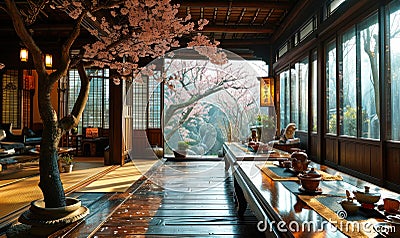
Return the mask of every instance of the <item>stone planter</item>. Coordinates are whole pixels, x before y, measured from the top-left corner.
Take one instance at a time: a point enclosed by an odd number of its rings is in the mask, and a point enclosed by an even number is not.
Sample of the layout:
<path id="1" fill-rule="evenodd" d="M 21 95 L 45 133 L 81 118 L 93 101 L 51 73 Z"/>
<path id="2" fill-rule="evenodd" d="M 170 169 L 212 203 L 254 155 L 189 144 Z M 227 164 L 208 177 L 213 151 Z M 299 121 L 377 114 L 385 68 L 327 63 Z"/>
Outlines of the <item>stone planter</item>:
<path id="1" fill-rule="evenodd" d="M 63 172 L 63 164 L 61 160 L 59 158 L 57 161 L 59 172 Z"/>
<path id="2" fill-rule="evenodd" d="M 175 151 L 175 149 L 173 152 L 176 159 L 185 159 L 186 157 L 187 151 L 185 150 L 179 150 Z"/>
<path id="3" fill-rule="evenodd" d="M 34 236 L 38 236 L 42 237 L 51 234 L 65 226 L 79 220 L 83 218 L 89 214 L 89 209 L 81 204 L 82 203 L 78 199 L 66 197 L 66 201 L 67 205 L 65 207 L 53 208 L 46 208 L 43 200 L 38 200 L 31 202 L 31 207 L 26 211 L 19 217 L 18 221 L 24 224 L 31 226 L 29 233 Z"/>
<path id="4" fill-rule="evenodd" d="M 71 173 L 73 169 L 73 165 L 71 164 L 69 165 L 64 165 L 63 168 L 63 172 L 67 173 Z"/>

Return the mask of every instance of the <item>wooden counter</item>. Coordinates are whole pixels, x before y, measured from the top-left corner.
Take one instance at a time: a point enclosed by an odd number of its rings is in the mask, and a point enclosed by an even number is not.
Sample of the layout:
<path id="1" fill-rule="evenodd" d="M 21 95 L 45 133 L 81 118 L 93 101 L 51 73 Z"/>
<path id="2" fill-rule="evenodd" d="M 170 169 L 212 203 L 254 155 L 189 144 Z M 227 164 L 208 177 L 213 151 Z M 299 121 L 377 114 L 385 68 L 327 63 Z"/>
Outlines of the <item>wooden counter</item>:
<path id="1" fill-rule="evenodd" d="M 225 143 L 223 147 L 225 156 L 226 169 L 232 169 L 232 173 L 234 178 L 235 192 L 237 204 L 238 216 L 242 215 L 248 205 L 258 219 L 260 228 L 264 228 L 266 224 L 270 225 L 265 229 L 266 237 L 349 237 L 376 237 L 378 234 L 375 230 L 377 224 L 381 224 L 384 220 L 384 213 L 374 209 L 381 217 L 372 217 L 367 220 L 353 221 L 362 224 L 372 224 L 369 230 L 361 234 L 342 231 L 331 225 L 336 222 L 339 223 L 347 220 L 336 216 L 332 216 L 333 211 L 326 207 L 315 209 L 306 201 L 316 201 L 316 198 L 332 198 L 335 203 L 345 198 L 345 190 L 348 189 L 352 192 L 356 190 L 363 190 L 364 186 L 370 186 L 372 191 L 379 191 L 382 195 L 378 205 L 383 203 L 383 198 L 389 197 L 399 199 L 400 195 L 340 172 L 343 181 L 326 181 L 320 182 L 332 187 L 333 194 L 323 190 L 321 195 L 316 196 L 308 195 L 302 195 L 292 189 L 289 189 L 290 186 L 297 188 L 300 186 L 298 181 L 279 181 L 272 179 L 265 173 L 261 171 L 259 167 L 266 163 L 262 161 L 250 161 L 251 154 L 247 154 L 246 159 L 243 159 L 243 154 L 236 143 Z M 313 163 L 310 166 L 314 167 L 324 172 L 334 175 L 338 175 L 336 170 Z M 311 230 L 304 229 L 300 226 L 312 222 L 313 226 Z M 332 219 L 327 219 L 325 215 L 331 213 Z M 258 155 L 253 158 L 259 158 L 263 155 Z M 300 225 L 299 230 L 295 225 Z"/>

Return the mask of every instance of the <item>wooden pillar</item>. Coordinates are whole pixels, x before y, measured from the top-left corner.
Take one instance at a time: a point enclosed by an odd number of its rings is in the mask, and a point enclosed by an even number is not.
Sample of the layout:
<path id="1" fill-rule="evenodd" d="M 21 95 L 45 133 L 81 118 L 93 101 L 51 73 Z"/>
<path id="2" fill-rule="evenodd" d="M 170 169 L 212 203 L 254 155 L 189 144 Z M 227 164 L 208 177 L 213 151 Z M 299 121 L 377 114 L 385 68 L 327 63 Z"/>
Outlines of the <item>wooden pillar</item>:
<path id="1" fill-rule="evenodd" d="M 115 85 L 113 81 L 113 74 L 111 74 L 110 79 L 110 87 L 109 124 L 110 122 L 109 131 L 109 142 L 110 146 L 109 155 L 109 159 L 104 161 L 106 165 L 124 165 L 123 144 L 122 126 L 123 92 L 123 88 L 121 84 L 123 83 L 122 81 L 120 85 Z"/>

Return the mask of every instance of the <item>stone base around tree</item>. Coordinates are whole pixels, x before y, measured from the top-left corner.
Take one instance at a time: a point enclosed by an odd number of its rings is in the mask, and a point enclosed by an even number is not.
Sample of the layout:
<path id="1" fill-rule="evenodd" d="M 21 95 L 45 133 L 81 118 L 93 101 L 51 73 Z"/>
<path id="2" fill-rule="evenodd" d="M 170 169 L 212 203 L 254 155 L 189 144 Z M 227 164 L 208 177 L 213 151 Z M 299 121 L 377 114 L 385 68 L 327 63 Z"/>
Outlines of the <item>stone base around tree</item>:
<path id="1" fill-rule="evenodd" d="M 65 226 L 82 219 L 89 214 L 89 209 L 86 207 L 81 205 L 80 201 L 74 198 L 66 198 L 67 206 L 58 208 L 45 208 L 43 200 L 32 201 L 30 209 L 26 211 L 19 217 L 18 221 L 25 225 L 29 225 L 29 234 L 35 237 L 46 237 L 51 234 Z M 26 227 L 18 227 L 17 226 L 10 228 L 10 233 L 13 231 L 14 234 L 19 228 L 20 232 L 27 234 Z M 20 237 L 18 236 L 12 236 L 15 237 Z"/>

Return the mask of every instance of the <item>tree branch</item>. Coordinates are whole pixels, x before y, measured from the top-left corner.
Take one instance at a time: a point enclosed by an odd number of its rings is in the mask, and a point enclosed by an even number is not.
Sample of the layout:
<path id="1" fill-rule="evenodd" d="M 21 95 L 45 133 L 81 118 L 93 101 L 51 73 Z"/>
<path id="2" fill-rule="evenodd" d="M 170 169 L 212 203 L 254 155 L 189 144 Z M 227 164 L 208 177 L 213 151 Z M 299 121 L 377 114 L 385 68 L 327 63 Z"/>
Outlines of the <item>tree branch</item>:
<path id="1" fill-rule="evenodd" d="M 37 45 L 25 26 L 21 15 L 14 1 L 10 0 L 5 0 L 7 11 L 11 18 L 13 22 L 14 28 L 17 34 L 23 42 L 30 52 L 32 54 L 35 67 L 36 70 L 39 75 L 47 75 L 44 62 L 42 59 L 42 52 L 38 46 Z"/>
<path id="2" fill-rule="evenodd" d="M 95 12 L 106 9 L 110 9 L 115 7 L 119 5 L 124 3 L 126 1 L 124 0 L 118 0 L 116 1 L 112 1 L 105 4 L 103 4 L 93 8 L 91 11 L 91 12 Z"/>
<path id="3" fill-rule="evenodd" d="M 65 117 L 60 120 L 59 127 L 63 128 L 65 130 L 69 130 L 78 125 L 79 122 L 87 102 L 90 88 L 90 82 L 89 78 L 86 73 L 84 66 L 84 62 L 81 61 L 78 65 L 78 71 L 80 78 L 81 84 L 80 91 L 70 115 L 69 115 Z"/>
<path id="4" fill-rule="evenodd" d="M 62 46 L 60 63 L 57 71 L 53 72 L 52 75 L 54 77 L 50 77 L 51 81 L 50 83 L 54 83 L 61 77 L 66 74 L 69 68 L 71 60 L 70 57 L 70 50 L 73 44 L 80 34 L 81 24 L 86 12 L 82 12 L 80 16 L 78 17 L 73 30 L 68 38 Z"/>

